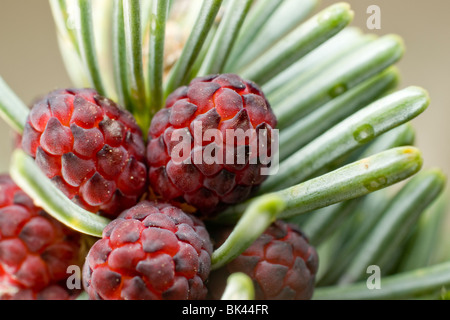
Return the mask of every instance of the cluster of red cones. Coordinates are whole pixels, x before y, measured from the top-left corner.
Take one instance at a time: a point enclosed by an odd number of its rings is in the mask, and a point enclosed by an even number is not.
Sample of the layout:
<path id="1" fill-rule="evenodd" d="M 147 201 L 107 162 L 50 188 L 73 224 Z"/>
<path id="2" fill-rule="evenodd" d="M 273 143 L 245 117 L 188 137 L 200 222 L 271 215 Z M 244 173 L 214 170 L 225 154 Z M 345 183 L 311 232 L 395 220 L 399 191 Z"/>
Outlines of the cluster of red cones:
<path id="1" fill-rule="evenodd" d="M 211 272 L 211 257 L 215 235 L 209 233 L 205 223 L 227 207 L 248 199 L 265 178 L 260 169 L 270 165 L 262 158 L 271 154 L 270 139 L 276 126 L 276 119 L 267 100 L 257 85 L 232 74 L 222 74 L 195 79 L 187 86 L 179 88 L 168 97 L 165 107 L 153 117 L 146 142 L 132 114 L 90 89 L 71 89 L 52 92 L 34 105 L 28 118 L 21 145 L 47 176 L 73 201 L 85 209 L 113 220 L 103 231 L 103 237 L 94 244 L 86 255 L 81 248 L 82 235 L 64 226 L 41 210 L 7 177 L 0 179 L 0 299 L 67 299 L 76 297 L 80 290 L 67 290 L 67 266 L 83 265 L 83 287 L 91 299 L 197 299 L 220 298 L 220 285 L 214 285 L 218 272 Z M 316 252 L 298 228 L 278 220 L 246 251 L 226 267 L 227 272 L 244 272 L 253 279 L 258 299 L 309 299 L 312 295 L 318 260 Z M 226 139 L 227 130 L 254 132 L 238 143 Z M 255 142 L 257 146 L 262 131 L 270 138 L 265 156 L 259 149 L 248 149 Z M 210 150 L 223 162 L 198 161 L 197 154 Z M 234 155 L 244 152 L 243 161 L 226 161 L 231 146 Z M 223 141 L 203 138 L 208 131 L 222 134 Z M 196 142 L 198 125 L 203 139 Z"/>

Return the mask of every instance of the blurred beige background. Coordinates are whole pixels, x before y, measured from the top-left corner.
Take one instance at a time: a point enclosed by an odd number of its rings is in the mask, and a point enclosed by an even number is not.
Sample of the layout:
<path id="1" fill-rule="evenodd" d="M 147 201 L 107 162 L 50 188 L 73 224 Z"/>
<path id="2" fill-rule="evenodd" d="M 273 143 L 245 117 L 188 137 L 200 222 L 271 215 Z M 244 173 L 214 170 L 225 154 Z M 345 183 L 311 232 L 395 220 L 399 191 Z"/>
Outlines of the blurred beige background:
<path id="1" fill-rule="evenodd" d="M 365 32 L 381 35 L 393 33 L 400 35 L 404 40 L 406 48 L 406 53 L 398 65 L 401 75 L 400 89 L 412 85 L 420 86 L 428 90 L 431 98 L 431 104 L 425 112 L 413 121 L 417 132 L 416 145 L 422 150 L 425 162 L 424 167 L 441 167 L 448 176 L 450 176 L 450 86 L 450 0 L 347 0 L 356 14 L 352 24 L 358 26 Z M 381 30 L 367 30 L 367 23 L 368 15 L 367 8 L 371 5 L 378 5 L 381 10 Z M 320 7 L 322 8 L 339 1 L 322 0 Z"/>
<path id="2" fill-rule="evenodd" d="M 450 117 L 450 37 L 450 0 L 347 0 L 355 12 L 354 26 L 358 26 L 366 32 L 373 32 L 381 35 L 395 33 L 403 37 L 407 49 L 406 54 L 398 65 L 402 75 L 401 87 L 416 85 L 426 88 L 431 95 L 432 103 L 429 109 L 414 122 L 417 132 L 417 145 L 423 150 L 426 167 L 439 166 L 450 176 L 450 125 L 448 121 Z M 64 68 L 59 54 L 52 17 L 46 0 L 0 0 L 0 74 L 23 100 L 28 104 L 36 97 L 58 87 L 65 87 L 71 85 Z M 5 172 L 8 168 L 12 134 L 5 123 L 0 120 L 0 151 L 0 171 Z M 366 22 L 369 16 L 366 12 L 368 5 L 378 5 L 381 9 L 381 30 L 372 31 L 367 29 Z M 333 0 L 322 0 L 319 9 L 338 1 Z"/>

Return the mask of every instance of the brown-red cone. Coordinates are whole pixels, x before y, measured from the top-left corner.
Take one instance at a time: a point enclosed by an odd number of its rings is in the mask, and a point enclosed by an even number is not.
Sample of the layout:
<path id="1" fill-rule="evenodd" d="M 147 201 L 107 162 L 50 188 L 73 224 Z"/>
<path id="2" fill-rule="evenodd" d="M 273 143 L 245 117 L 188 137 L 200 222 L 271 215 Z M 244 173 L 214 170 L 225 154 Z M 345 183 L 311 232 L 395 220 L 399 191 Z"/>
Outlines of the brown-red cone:
<path id="1" fill-rule="evenodd" d="M 223 290 L 226 278 L 230 274 L 236 272 L 243 272 L 252 278 L 255 290 L 255 298 L 262 300 L 306 300 L 312 298 L 315 282 L 315 277 L 318 267 L 318 256 L 314 247 L 309 244 L 307 239 L 297 226 L 278 220 L 269 227 L 249 248 L 223 268 L 211 274 L 210 289 L 212 298 L 219 298 Z M 217 233 L 219 244 L 226 239 L 231 230 L 223 230 Z"/>
<path id="2" fill-rule="evenodd" d="M 186 202 L 198 210 L 198 216 L 205 218 L 210 217 L 228 206 L 245 200 L 265 179 L 267 175 L 261 174 L 261 168 L 270 165 L 260 160 L 265 156 L 270 156 L 271 150 L 272 134 L 277 122 L 269 104 L 261 90 L 253 83 L 233 74 L 220 74 L 194 79 L 190 84 L 174 91 L 167 99 L 165 108 L 159 111 L 152 120 L 148 136 L 147 155 L 149 170 L 149 183 L 153 191 L 166 201 Z M 236 132 L 237 130 L 254 134 L 240 141 L 227 141 L 227 131 Z M 262 153 L 259 132 L 265 132 L 268 137 L 266 142 L 267 154 Z M 221 139 L 207 137 L 207 131 L 220 133 Z M 249 148 L 256 140 L 258 148 Z M 175 160 L 174 156 L 180 159 Z"/>
<path id="3" fill-rule="evenodd" d="M 205 283 L 210 273 L 212 246 L 208 233 L 203 223 L 198 219 L 185 213 L 177 207 L 162 203 L 143 201 L 122 213 L 117 219 L 113 221 L 105 228 L 102 239 L 95 243 L 88 253 L 83 270 L 83 281 L 85 289 L 91 299 L 114 300 L 188 300 L 202 299 L 206 297 L 207 291 Z"/>

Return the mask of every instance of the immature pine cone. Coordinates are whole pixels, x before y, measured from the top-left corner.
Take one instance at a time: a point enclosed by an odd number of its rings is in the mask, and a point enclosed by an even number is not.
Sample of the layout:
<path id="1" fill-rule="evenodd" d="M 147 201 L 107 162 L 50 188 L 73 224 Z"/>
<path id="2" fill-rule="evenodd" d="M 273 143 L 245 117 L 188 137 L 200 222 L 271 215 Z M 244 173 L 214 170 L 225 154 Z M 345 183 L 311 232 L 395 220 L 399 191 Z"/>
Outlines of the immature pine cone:
<path id="1" fill-rule="evenodd" d="M 52 92 L 34 105 L 28 117 L 23 136 L 22 145 L 24 150 L 35 159 L 37 164 L 43 171 L 67 196 L 86 210 L 113 218 L 125 209 L 135 205 L 144 192 L 146 184 L 145 148 L 141 131 L 132 115 L 127 111 L 119 109 L 115 103 L 99 95 L 93 89 L 66 89 Z"/>
<path id="2" fill-rule="evenodd" d="M 91 299 L 116 300 L 184 300 L 205 299 L 207 292 L 205 284 L 210 272 L 212 245 L 207 230 L 201 221 L 196 218 L 185 213 L 177 207 L 162 203 L 144 201 L 127 210 L 105 228 L 102 239 L 95 243 L 88 253 L 83 270 L 83 280 L 84 286 Z"/>
<path id="3" fill-rule="evenodd" d="M 315 277 L 318 267 L 318 256 L 314 247 L 309 244 L 307 239 L 297 226 L 278 220 L 269 227 L 249 248 L 223 268 L 211 274 L 210 290 L 213 298 L 219 298 L 224 288 L 224 281 L 229 274 L 236 272 L 243 272 L 253 279 L 255 290 L 255 298 L 261 300 L 306 300 L 312 298 L 315 282 Z M 232 230 L 223 230 L 215 235 L 218 237 L 218 245 L 224 241 Z"/>
<path id="4" fill-rule="evenodd" d="M 149 169 L 149 183 L 153 191 L 164 199 L 180 202 L 186 202 L 198 210 L 198 216 L 205 218 L 210 217 L 228 206 L 245 200 L 265 179 L 267 175 L 261 175 L 261 169 L 269 165 L 266 160 L 271 152 L 272 133 L 276 125 L 276 118 L 262 91 L 253 83 L 233 74 L 221 74 L 194 79 L 190 84 L 174 91 L 167 99 L 165 108 L 159 111 L 154 117 L 148 134 L 147 157 Z M 254 134 L 240 141 L 227 140 L 227 130 L 239 130 Z M 203 136 L 210 129 L 216 129 L 220 134 L 221 141 Z M 258 137 L 260 132 L 266 132 L 268 142 L 262 142 Z M 263 154 L 260 147 L 265 144 L 267 153 Z M 249 149 L 254 141 L 259 148 Z M 179 159 L 174 162 L 174 153 Z M 184 137 L 181 142 L 178 136 Z"/>
<path id="5" fill-rule="evenodd" d="M 72 265 L 81 265 L 79 260 L 80 252 L 80 234 L 67 228 L 34 205 L 32 200 L 6 175 L 0 175 L 0 300 L 65 300 L 76 297 L 81 290 L 68 290 L 66 283 L 68 277 L 67 268 Z"/>

